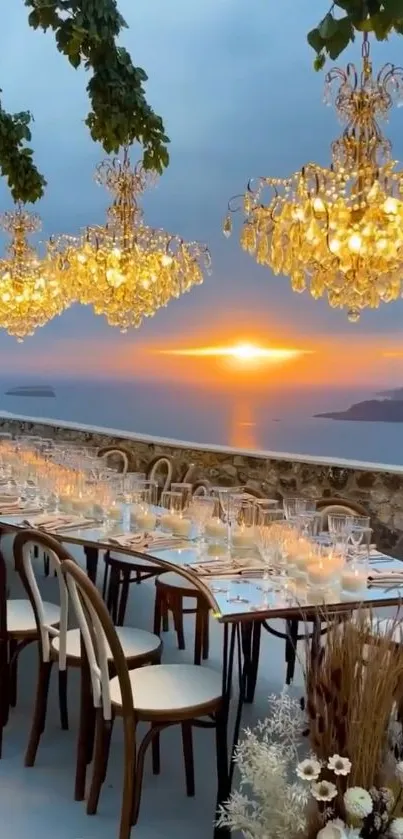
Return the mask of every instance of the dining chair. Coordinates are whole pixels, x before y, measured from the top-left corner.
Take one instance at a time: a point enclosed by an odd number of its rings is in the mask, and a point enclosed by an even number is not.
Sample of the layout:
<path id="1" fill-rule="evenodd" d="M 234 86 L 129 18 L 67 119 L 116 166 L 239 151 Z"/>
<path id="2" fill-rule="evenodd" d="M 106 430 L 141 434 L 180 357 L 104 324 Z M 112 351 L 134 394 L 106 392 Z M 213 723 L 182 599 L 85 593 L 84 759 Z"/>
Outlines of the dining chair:
<path id="1" fill-rule="evenodd" d="M 124 741 L 124 767 L 119 839 L 129 839 L 132 824 L 136 824 L 139 814 L 145 754 L 150 743 L 159 748 L 159 736 L 161 731 L 173 725 L 181 725 L 184 750 L 187 788 L 188 795 L 194 795 L 192 726 L 215 727 L 219 796 L 226 787 L 228 772 L 226 703 L 223 696 L 221 673 L 210 668 L 184 664 L 157 664 L 129 672 L 120 641 L 106 606 L 97 590 L 82 570 L 71 560 L 63 560 L 61 568 L 81 632 L 89 667 L 93 699 L 96 710 L 96 727 L 93 772 L 87 807 L 88 814 L 96 813 L 102 785 L 106 777 L 112 728 L 116 716 L 122 717 Z M 148 724 L 147 734 L 137 743 L 137 728 L 140 721 Z M 110 680 L 107 655 L 107 649 L 111 650 L 116 676 Z M 159 562 L 161 566 L 171 564 Z"/>
<path id="2" fill-rule="evenodd" d="M 63 729 L 68 729 L 67 688 L 67 672 L 69 667 L 82 667 L 80 628 L 68 629 L 69 606 L 67 589 L 61 570 L 61 561 L 68 560 L 74 562 L 67 550 L 54 537 L 30 529 L 17 533 L 14 543 L 15 564 L 29 599 L 25 601 L 32 614 L 36 634 L 39 644 L 39 671 L 35 707 L 25 761 L 26 766 L 34 766 L 40 739 L 45 727 L 50 676 L 53 663 L 57 661 L 59 673 L 59 697 L 61 724 Z M 162 645 L 158 636 L 146 631 L 129 627 L 122 627 L 115 629 L 128 669 L 138 667 L 160 661 Z M 35 559 L 32 548 L 36 545 L 41 550 L 46 550 L 51 568 L 57 576 L 60 606 L 54 606 L 58 611 L 58 624 L 50 624 L 47 618 L 47 612 L 37 582 L 34 569 Z M 85 775 L 83 763 L 78 761 L 76 780 L 76 799 L 81 800 L 84 796 Z M 106 657 L 109 670 L 113 674 L 112 651 L 106 650 Z"/>
<path id="3" fill-rule="evenodd" d="M 193 584 L 176 573 L 164 573 L 158 575 L 155 582 L 156 590 L 154 613 L 154 632 L 159 635 L 163 631 L 168 631 L 169 627 L 168 620 L 169 613 L 171 613 L 175 632 L 177 636 L 178 648 L 183 651 L 186 647 L 185 642 L 184 624 L 183 619 L 185 615 L 195 615 L 194 664 L 200 665 L 202 659 L 208 659 L 209 653 L 209 607 L 203 594 Z"/>

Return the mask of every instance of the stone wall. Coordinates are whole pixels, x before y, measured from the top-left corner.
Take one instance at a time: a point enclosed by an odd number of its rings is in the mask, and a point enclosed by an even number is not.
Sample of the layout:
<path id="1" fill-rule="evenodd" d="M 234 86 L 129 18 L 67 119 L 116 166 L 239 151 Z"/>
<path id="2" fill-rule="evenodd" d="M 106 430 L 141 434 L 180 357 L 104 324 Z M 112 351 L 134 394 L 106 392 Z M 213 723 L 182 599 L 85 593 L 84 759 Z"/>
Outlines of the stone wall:
<path id="1" fill-rule="evenodd" d="M 75 425 L 68 423 L 53 424 L 47 421 L 4 417 L 0 417 L 0 431 L 62 439 L 100 447 L 111 445 L 124 450 L 128 454 L 131 470 L 144 471 L 150 460 L 164 454 L 173 460 L 176 480 L 180 480 L 189 466 L 194 465 L 192 480 L 205 478 L 217 485 L 231 485 L 244 484 L 256 490 L 260 490 L 269 497 L 280 499 L 285 496 L 299 494 L 312 497 L 350 500 L 363 506 L 370 514 L 378 546 L 403 558 L 403 468 L 368 464 L 267 453 L 243 453 L 223 448 L 210 449 L 206 447 L 166 441 Z"/>

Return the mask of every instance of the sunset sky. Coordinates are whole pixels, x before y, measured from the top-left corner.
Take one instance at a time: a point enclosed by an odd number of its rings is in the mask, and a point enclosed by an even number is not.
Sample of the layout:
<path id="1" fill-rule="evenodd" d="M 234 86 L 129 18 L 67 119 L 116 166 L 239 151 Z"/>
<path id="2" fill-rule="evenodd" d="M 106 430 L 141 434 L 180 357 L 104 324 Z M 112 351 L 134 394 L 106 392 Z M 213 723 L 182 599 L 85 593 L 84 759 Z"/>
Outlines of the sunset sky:
<path id="1" fill-rule="evenodd" d="M 79 376 L 111 376 L 252 384 L 362 384 L 403 382 L 403 301 L 363 315 L 360 325 L 349 324 L 344 314 L 306 296 L 292 294 L 287 278 L 275 277 L 240 251 L 236 232 L 229 241 L 222 236 L 221 226 L 229 196 L 242 192 L 250 175 L 287 175 L 311 159 L 326 164 L 329 160 L 329 144 L 340 129 L 332 110 L 322 106 L 323 75 L 312 72 L 312 54 L 304 36 L 327 8 L 328 3 L 288 0 L 277 3 L 237 0 L 172 0 L 120 0 L 119 7 L 131 28 L 123 38 L 135 62 L 148 72 L 147 96 L 157 112 L 163 115 L 171 142 L 171 166 L 144 202 L 147 223 L 210 244 L 214 272 L 202 285 L 124 337 L 87 309 L 74 307 L 21 345 L 0 333 L 1 372 Z M 41 213 L 45 233 L 78 233 L 83 225 L 103 222 L 108 197 L 93 181 L 93 168 L 105 155 L 90 140 L 83 122 L 87 111 L 84 73 L 74 71 L 57 52 L 51 36 L 29 30 L 23 2 L 9 4 L 2 26 L 2 100 L 8 111 L 30 110 L 34 113 L 33 140 L 38 163 L 49 181 L 46 197 L 35 209 Z M 281 360 L 267 357 L 252 365 L 223 354 L 189 354 L 183 350 L 232 347 L 247 343 L 268 349 L 300 350 Z M 403 111 L 395 110 L 386 129 L 394 144 L 394 156 L 403 160 Z M 374 63 L 398 61 L 402 43 L 392 39 L 388 44 L 373 46 Z M 1 207 L 9 208 L 11 202 L 3 182 L 0 189 Z M 358 47 L 347 57 L 358 60 Z"/>

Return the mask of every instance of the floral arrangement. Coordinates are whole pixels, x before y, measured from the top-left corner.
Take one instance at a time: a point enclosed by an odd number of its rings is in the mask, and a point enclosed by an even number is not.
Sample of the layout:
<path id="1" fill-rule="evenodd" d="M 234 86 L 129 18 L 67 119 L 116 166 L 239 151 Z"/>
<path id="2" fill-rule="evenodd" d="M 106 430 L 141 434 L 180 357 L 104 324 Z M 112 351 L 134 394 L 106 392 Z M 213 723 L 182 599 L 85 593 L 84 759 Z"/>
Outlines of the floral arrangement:
<path id="1" fill-rule="evenodd" d="M 240 833 L 247 839 L 344 839 L 403 839 L 403 646 L 401 642 L 403 623 L 394 620 L 381 627 L 367 610 L 356 613 L 354 620 L 336 623 L 328 616 L 330 628 L 322 646 L 313 652 L 307 650 L 305 669 L 306 699 L 296 700 L 285 691 L 279 696 L 270 696 L 268 717 L 253 730 L 247 729 L 235 755 L 240 783 L 221 811 L 218 823 Z"/>
<path id="2" fill-rule="evenodd" d="M 304 704 L 290 697 L 284 690 L 281 696 L 269 696 L 269 716 L 253 730 L 247 729 L 236 753 L 236 761 L 240 776 L 240 789 L 234 792 L 221 811 L 219 822 L 234 831 L 241 831 L 245 839 L 290 839 L 297 836 L 315 837 L 319 839 L 372 839 L 379 836 L 388 839 L 403 839 L 403 818 L 399 815 L 403 801 L 403 761 L 394 759 L 393 785 L 367 789 L 349 783 L 353 765 L 348 758 L 335 753 L 324 762 L 314 755 L 298 761 L 298 753 L 306 721 L 303 709 Z M 396 753 L 396 743 L 391 752 Z"/>

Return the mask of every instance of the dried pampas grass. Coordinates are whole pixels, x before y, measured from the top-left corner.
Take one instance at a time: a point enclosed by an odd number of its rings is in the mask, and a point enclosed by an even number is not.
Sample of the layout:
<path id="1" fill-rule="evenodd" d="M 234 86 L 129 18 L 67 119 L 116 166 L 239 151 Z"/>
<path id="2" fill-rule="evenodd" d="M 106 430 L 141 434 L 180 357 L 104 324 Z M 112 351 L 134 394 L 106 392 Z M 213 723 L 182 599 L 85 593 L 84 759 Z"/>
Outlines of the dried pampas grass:
<path id="1" fill-rule="evenodd" d="M 325 761 L 334 754 L 348 757 L 352 763 L 349 786 L 357 785 L 369 789 L 373 786 L 379 787 L 385 782 L 384 771 L 386 754 L 388 749 L 388 728 L 395 708 L 403 705 L 403 645 L 395 642 L 403 636 L 403 620 L 398 618 L 382 621 L 369 610 L 361 609 L 351 618 L 335 623 L 335 615 L 323 613 L 322 620 L 329 623 L 329 631 L 323 638 L 321 648 L 313 655 L 307 649 L 305 670 L 306 692 L 306 708 L 311 746 L 318 758 Z"/>

